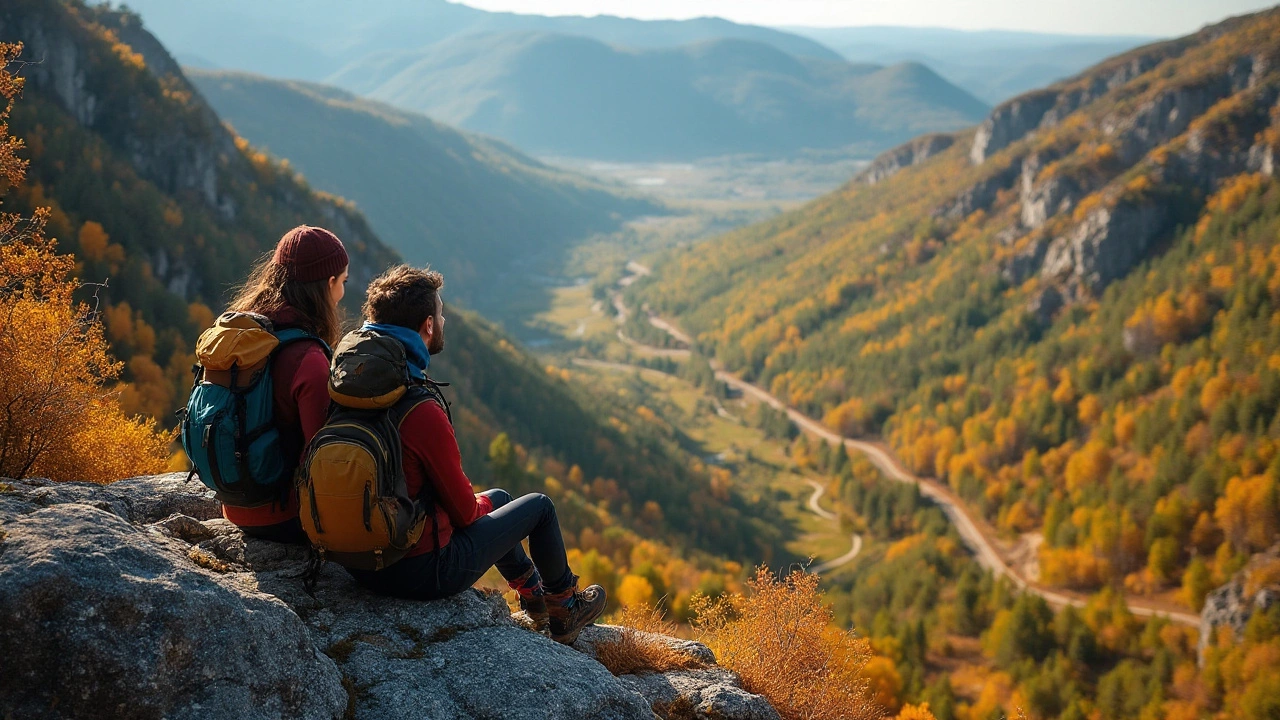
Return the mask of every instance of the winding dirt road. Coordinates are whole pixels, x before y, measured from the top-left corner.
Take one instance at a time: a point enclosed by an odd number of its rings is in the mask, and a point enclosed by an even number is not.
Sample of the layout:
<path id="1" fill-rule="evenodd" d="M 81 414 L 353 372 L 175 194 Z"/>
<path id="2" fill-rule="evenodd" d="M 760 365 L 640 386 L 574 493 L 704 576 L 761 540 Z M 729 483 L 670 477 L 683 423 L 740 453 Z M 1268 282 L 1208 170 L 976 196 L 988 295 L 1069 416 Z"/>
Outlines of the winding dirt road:
<path id="1" fill-rule="evenodd" d="M 856 558 L 862 549 L 863 541 L 859 534 L 853 533 L 851 537 L 851 550 L 839 557 L 820 564 L 811 568 L 811 571 L 817 574 L 822 574 L 847 564 Z M 837 515 L 821 507 L 819 500 L 826 490 L 824 486 L 814 480 L 807 480 L 808 484 L 815 490 L 808 500 L 808 507 L 813 513 L 826 520 L 838 522 Z"/>
<path id="2" fill-rule="evenodd" d="M 661 376 L 674 377 L 662 371 L 637 365 L 584 358 L 572 358 L 571 363 L 578 366 L 612 371 L 650 373 Z M 839 557 L 822 563 L 811 568 L 813 572 L 821 574 L 843 566 L 855 559 L 862 549 L 863 541 L 860 535 L 854 532 L 851 536 L 851 550 Z M 813 480 L 806 481 L 815 490 L 806 503 L 808 507 L 815 515 L 825 520 L 838 522 L 838 516 L 822 507 L 819 503 L 820 498 L 826 491 L 825 487 Z M 739 418 L 729 413 L 719 402 L 715 401 L 716 411 L 719 416 L 734 422 L 740 422 Z"/>
<path id="3" fill-rule="evenodd" d="M 886 448 L 878 444 L 844 437 L 796 409 L 789 406 L 770 393 L 721 368 L 713 361 L 716 378 L 754 398 L 784 412 L 801 429 L 830 443 L 843 445 L 850 450 L 862 453 L 887 476 L 896 481 L 918 485 L 921 493 L 936 502 L 956 528 L 963 541 L 974 554 L 980 565 L 999 576 L 1007 578 L 1021 589 L 1038 594 L 1055 607 L 1084 607 L 1087 597 L 1077 593 L 1050 589 L 1028 581 L 1007 563 L 958 498 L 947 488 L 936 481 L 918 477 L 906 470 Z M 1130 612 L 1141 617 L 1163 616 L 1178 624 L 1199 627 L 1199 616 L 1168 604 L 1130 597 L 1126 599 Z M 692 339 L 669 321 L 650 315 L 649 322 L 692 348 Z M 618 305 L 623 304 L 620 292 L 615 299 Z"/>
<path id="4" fill-rule="evenodd" d="M 1037 593 L 1052 605 L 1083 607 L 1087 599 L 1079 594 L 1048 589 L 1028 581 L 1007 564 L 991 542 L 982 532 L 958 499 L 939 483 L 915 476 L 909 472 L 882 446 L 868 442 L 843 437 L 801 412 L 786 405 L 770 393 L 722 369 L 716 369 L 716 378 L 787 414 L 801 429 L 834 444 L 842 443 L 850 450 L 862 453 L 887 476 L 896 481 L 917 484 L 921 493 L 935 502 L 953 523 L 965 544 L 972 550 L 981 566 L 1000 576 L 1005 577 L 1022 589 Z M 1129 610 L 1140 617 L 1163 616 L 1176 623 L 1199 627 L 1200 619 L 1198 615 L 1153 602 L 1128 598 Z"/>

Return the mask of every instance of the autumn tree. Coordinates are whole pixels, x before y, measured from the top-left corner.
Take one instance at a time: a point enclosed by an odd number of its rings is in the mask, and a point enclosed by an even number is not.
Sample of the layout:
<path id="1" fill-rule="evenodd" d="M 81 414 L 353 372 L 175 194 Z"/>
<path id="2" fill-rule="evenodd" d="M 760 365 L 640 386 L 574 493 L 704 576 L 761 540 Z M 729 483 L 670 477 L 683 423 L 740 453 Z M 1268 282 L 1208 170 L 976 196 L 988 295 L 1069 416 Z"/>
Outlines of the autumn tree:
<path id="1" fill-rule="evenodd" d="M 153 421 L 125 416 L 108 384 L 119 376 L 122 366 L 111 357 L 95 307 L 75 299 L 80 285 L 70 277 L 74 269 L 74 258 L 56 253 L 55 241 L 44 234 L 50 211 L 41 208 L 27 218 L 14 213 L 0 213 L 0 474 L 7 477 L 46 476 L 54 479 L 104 482 L 163 469 L 171 437 L 156 430 Z M 22 45 L 0 44 L 0 95 L 5 99 L 0 115 L 0 201 L 25 178 L 26 162 L 18 156 L 23 141 L 8 135 L 8 116 L 24 82 L 9 70 L 20 53 Z"/>
<path id="2" fill-rule="evenodd" d="M 1277 490 L 1275 481 L 1268 477 L 1259 475 L 1247 479 L 1233 478 L 1228 482 L 1225 494 L 1218 500 L 1215 510 L 1215 519 L 1222 528 L 1227 538 L 1238 551 L 1261 550 L 1269 546 L 1280 533 L 1280 519 L 1278 515 Z"/>
<path id="3" fill-rule="evenodd" d="M 721 664 L 739 674 L 746 689 L 765 696 L 785 720 L 839 718 L 852 720 L 881 717 L 881 710 L 870 700 L 871 686 L 866 672 L 872 656 L 867 641 L 832 626 L 832 615 L 818 587 L 819 577 L 797 570 L 780 580 L 766 568 L 759 568 L 749 584 L 751 597 L 735 594 L 713 600 L 704 596 L 695 599 L 699 637 L 713 649 Z"/>

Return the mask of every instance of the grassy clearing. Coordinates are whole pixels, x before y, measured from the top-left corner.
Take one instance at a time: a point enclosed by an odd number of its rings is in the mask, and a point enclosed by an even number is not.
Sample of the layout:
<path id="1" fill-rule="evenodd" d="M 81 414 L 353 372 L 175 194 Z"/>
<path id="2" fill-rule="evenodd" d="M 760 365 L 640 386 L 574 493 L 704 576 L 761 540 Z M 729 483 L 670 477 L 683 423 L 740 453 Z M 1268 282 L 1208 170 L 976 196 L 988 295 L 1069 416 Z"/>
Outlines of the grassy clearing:
<path id="1" fill-rule="evenodd" d="M 591 294 L 591 287 L 588 283 L 554 288 L 551 292 L 551 304 L 550 308 L 533 316 L 535 325 L 567 340 L 584 342 L 594 338 L 608 338 L 616 334 L 617 326 L 613 319 L 593 308 L 596 303 Z"/>
<path id="2" fill-rule="evenodd" d="M 732 472 L 735 487 L 750 498 L 768 498 L 778 509 L 778 522 L 795 529 L 796 537 L 784 546 L 790 557 L 773 559 L 775 564 L 800 562 L 813 557 L 819 562 L 843 555 L 850 549 L 850 532 L 811 512 L 807 505 L 812 489 L 807 479 L 825 482 L 825 478 L 806 471 L 798 471 L 788 459 L 785 442 L 767 437 L 760 429 L 731 421 L 716 414 L 713 404 L 705 391 L 680 378 L 649 371 L 643 373 L 576 367 L 577 371 L 588 372 L 600 381 L 600 388 L 624 388 L 647 396 L 646 406 L 679 431 L 696 447 L 695 452 L 707 462 L 723 465 Z M 738 399 L 724 402 L 727 411 L 739 417 L 753 417 L 754 409 L 750 401 Z"/>

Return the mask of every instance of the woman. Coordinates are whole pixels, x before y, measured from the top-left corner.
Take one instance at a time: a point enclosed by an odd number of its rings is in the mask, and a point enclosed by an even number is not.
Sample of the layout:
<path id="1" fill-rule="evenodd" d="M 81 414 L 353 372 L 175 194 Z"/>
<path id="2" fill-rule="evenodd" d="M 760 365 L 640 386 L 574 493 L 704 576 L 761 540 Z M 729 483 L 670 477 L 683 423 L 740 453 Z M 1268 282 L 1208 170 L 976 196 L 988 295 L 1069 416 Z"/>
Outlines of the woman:
<path id="1" fill-rule="evenodd" d="M 334 234 L 319 227 L 299 226 L 282 236 L 272 256 L 257 265 L 228 309 L 265 315 L 277 329 L 300 328 L 332 347 L 341 335 L 338 306 L 345 293 L 349 259 L 341 240 Z M 285 346 L 273 359 L 271 369 L 274 397 L 274 416 L 281 435 L 281 451 L 292 465 L 297 465 L 308 442 L 326 420 L 330 400 L 327 388 L 329 365 L 328 349 L 319 342 L 300 341 Z M 296 490 L 290 488 L 283 502 L 252 508 L 223 505 L 223 516 L 251 536 L 280 542 L 307 543 L 299 521 Z"/>

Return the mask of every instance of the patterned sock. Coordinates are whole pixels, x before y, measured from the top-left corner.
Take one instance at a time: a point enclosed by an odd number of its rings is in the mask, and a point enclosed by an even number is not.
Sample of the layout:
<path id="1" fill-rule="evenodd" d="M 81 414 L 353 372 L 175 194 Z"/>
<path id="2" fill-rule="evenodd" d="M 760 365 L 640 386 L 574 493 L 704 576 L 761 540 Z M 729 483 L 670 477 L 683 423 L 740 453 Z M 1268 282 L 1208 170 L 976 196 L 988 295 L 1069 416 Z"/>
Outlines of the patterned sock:
<path id="1" fill-rule="evenodd" d="M 544 595 L 545 591 L 543 586 L 542 579 L 536 567 L 531 565 L 529 569 L 517 579 L 508 582 L 509 587 L 517 591 L 521 597 L 527 598 Z"/>

